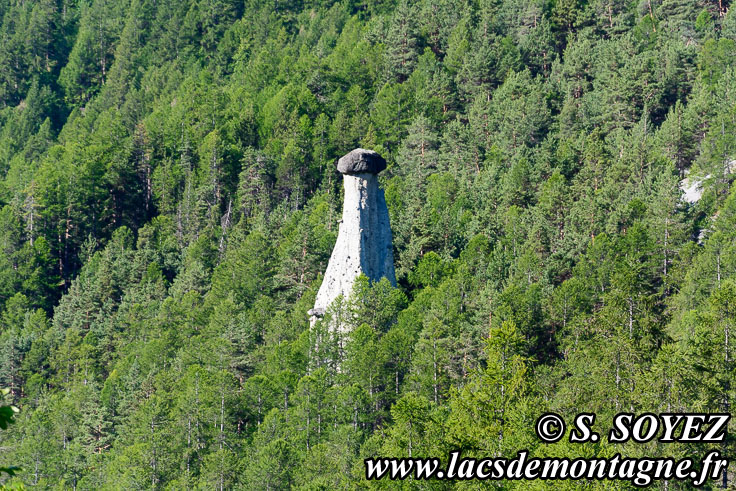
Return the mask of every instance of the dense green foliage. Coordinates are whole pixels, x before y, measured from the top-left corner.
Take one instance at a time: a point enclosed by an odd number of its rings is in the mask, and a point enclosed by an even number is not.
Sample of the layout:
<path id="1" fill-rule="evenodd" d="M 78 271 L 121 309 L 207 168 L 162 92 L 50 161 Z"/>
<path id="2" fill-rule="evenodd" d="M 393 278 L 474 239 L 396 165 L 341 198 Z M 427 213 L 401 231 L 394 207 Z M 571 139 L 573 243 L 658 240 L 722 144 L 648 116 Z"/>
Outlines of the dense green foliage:
<path id="1" fill-rule="evenodd" d="M 363 487 L 363 458 L 374 456 L 443 456 L 452 448 L 474 456 L 512 455 L 524 447 L 534 455 L 698 456 L 709 449 L 681 444 L 544 446 L 534 437 L 533 422 L 546 409 L 568 416 L 587 409 L 606 422 L 618 411 L 730 411 L 736 386 L 733 339 L 736 326 L 736 188 L 728 164 L 736 158 L 736 15 L 725 0 L 482 0 L 237 2 L 230 0 L 0 0 L 0 387 L 10 387 L 12 403 L 22 408 L 15 425 L 0 435 L 0 466 L 19 465 L 24 484 L 88 489 L 285 488 L 321 489 Z M 352 330 L 340 336 L 320 324 L 310 331 L 307 317 L 336 237 L 342 185 L 334 160 L 356 146 L 376 149 L 390 162 L 381 176 L 392 220 L 398 285 L 360 281 L 352 298 L 332 309 Z M 703 198 L 692 205 L 682 201 L 679 181 L 687 174 L 703 177 Z M 466 487 L 467 483 L 431 482 L 429 488 Z M 720 449 L 734 454 L 731 439 Z"/>

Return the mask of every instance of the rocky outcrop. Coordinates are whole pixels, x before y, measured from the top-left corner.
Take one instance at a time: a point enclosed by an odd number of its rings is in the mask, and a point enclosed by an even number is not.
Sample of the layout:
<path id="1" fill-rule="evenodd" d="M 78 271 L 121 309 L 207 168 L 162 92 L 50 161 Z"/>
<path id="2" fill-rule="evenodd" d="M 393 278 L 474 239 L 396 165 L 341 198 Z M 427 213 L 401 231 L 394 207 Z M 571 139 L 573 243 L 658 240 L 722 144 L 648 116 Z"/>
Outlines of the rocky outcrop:
<path id="1" fill-rule="evenodd" d="M 394 286 L 396 284 L 393 260 L 392 239 L 388 212 L 383 191 L 379 186 L 377 174 L 386 168 L 386 161 L 377 153 L 369 150 L 357 149 L 339 159 L 337 169 L 343 174 L 344 190 L 343 216 L 339 226 L 338 237 L 313 308 L 308 312 L 313 322 L 324 314 L 326 310 L 338 295 L 348 298 L 351 293 L 356 278 L 362 273 L 375 282 L 386 276 Z"/>
<path id="2" fill-rule="evenodd" d="M 713 177 L 712 174 L 708 174 L 703 177 L 696 177 L 689 175 L 689 170 L 686 170 L 686 175 L 685 179 L 681 180 L 679 186 L 682 193 L 682 200 L 690 204 L 697 203 L 702 197 L 704 189 L 703 184 Z M 736 160 L 729 160 L 723 167 L 723 177 L 726 178 L 736 173 Z"/>

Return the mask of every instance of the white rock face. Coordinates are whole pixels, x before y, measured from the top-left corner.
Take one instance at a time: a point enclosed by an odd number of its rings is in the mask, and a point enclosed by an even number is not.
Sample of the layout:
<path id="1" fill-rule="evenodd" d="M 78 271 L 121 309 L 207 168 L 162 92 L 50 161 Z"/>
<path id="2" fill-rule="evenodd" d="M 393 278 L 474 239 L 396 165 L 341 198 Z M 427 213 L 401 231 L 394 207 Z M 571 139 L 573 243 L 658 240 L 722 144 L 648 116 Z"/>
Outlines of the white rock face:
<path id="1" fill-rule="evenodd" d="M 392 239 L 388 211 L 383 191 L 379 186 L 376 174 L 367 172 L 343 175 L 344 185 L 344 202 L 342 220 L 339 226 L 338 237 L 320 288 L 317 295 L 314 308 L 308 312 L 312 317 L 312 322 L 321 317 L 336 297 L 340 295 L 347 299 L 350 295 L 356 278 L 362 273 L 375 282 L 384 277 L 388 278 L 395 287 L 396 282 L 393 260 Z"/>
<path id="2" fill-rule="evenodd" d="M 682 200 L 691 204 L 698 202 L 702 198 L 703 190 L 703 184 L 713 177 L 710 173 L 703 177 L 696 177 L 688 175 L 690 171 L 686 171 L 686 175 L 685 179 L 681 180 L 679 185 L 682 192 Z M 723 176 L 726 177 L 735 173 L 736 173 L 736 160 L 729 160 L 723 167 Z"/>
<path id="3" fill-rule="evenodd" d="M 701 179 L 694 179 L 687 177 L 680 181 L 680 188 L 682 192 L 682 200 L 690 204 L 698 202 L 701 199 L 703 191 L 702 186 L 704 180 L 711 178 L 710 174 Z"/>

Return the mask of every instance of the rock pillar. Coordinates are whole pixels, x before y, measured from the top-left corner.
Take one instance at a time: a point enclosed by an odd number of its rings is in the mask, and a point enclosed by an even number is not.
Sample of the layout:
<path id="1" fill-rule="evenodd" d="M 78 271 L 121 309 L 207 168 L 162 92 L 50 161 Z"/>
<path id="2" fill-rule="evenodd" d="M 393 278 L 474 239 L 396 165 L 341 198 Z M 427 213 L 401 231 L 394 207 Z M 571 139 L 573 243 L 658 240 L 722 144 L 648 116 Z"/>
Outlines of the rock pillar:
<path id="1" fill-rule="evenodd" d="M 338 171 L 343 174 L 344 192 L 343 214 L 339 227 L 338 236 L 320 288 L 317 295 L 314 308 L 309 311 L 313 322 L 324 314 L 326 310 L 335 298 L 340 295 L 347 299 L 350 295 L 356 278 L 362 273 L 375 282 L 384 277 L 388 278 L 395 287 L 396 282 L 393 260 L 392 238 L 387 207 L 383 190 L 379 187 L 377 174 L 386 168 L 386 162 L 378 153 L 369 150 L 357 149 L 342 157 L 338 162 Z"/>

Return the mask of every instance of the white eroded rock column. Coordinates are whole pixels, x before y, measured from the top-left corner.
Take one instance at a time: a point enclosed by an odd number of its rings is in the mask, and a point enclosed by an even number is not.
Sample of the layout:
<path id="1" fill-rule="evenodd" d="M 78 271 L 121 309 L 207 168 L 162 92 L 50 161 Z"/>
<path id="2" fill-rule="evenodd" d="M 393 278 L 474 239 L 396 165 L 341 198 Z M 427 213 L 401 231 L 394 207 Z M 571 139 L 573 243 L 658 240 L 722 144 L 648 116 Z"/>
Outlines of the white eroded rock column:
<path id="1" fill-rule="evenodd" d="M 344 200 L 342 220 L 339 226 L 338 237 L 320 288 L 317 295 L 314 308 L 309 311 L 313 322 L 323 315 L 332 302 L 340 295 L 347 299 L 350 295 L 355 281 L 360 274 L 364 274 L 373 281 L 377 281 L 386 276 L 392 284 L 396 284 L 393 260 L 392 238 L 388 212 L 383 191 L 379 186 L 377 174 L 386 167 L 385 160 L 375 152 L 357 148 L 338 161 L 338 170 L 343 174 L 344 190 Z"/>

